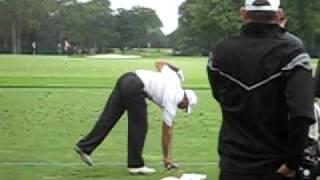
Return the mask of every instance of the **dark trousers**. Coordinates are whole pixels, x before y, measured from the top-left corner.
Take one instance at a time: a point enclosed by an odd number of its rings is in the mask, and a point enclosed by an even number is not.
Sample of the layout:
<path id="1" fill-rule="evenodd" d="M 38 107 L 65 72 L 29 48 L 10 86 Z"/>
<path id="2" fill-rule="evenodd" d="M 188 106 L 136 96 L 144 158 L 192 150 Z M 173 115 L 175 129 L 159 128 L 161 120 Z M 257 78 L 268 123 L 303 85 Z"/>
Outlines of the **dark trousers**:
<path id="1" fill-rule="evenodd" d="M 280 174 L 275 172 L 267 175 L 249 174 L 232 173 L 232 172 L 221 171 L 220 173 L 219 180 L 298 180 L 297 178 L 293 177 L 294 178 L 289 178 L 285 177 Z"/>
<path id="2" fill-rule="evenodd" d="M 127 109 L 128 117 L 128 167 L 139 167 L 144 166 L 144 161 L 142 155 L 144 145 L 148 127 L 147 120 L 147 106 L 145 98 L 144 86 L 140 78 L 134 73 L 126 73 L 119 78 L 113 91 L 109 98 L 103 111 L 90 133 L 78 142 L 76 145 L 86 153 L 90 155 L 95 149 L 104 139 L 112 129 L 124 113 Z"/>

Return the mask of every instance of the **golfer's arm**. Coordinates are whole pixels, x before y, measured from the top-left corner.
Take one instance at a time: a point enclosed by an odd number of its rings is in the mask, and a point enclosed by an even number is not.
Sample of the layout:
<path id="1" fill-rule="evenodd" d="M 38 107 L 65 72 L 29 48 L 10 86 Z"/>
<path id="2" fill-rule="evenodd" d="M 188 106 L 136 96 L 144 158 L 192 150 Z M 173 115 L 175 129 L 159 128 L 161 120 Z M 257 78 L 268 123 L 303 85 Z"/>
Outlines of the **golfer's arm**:
<path id="1" fill-rule="evenodd" d="M 172 132 L 172 128 L 165 124 L 165 122 L 163 122 L 162 127 L 162 143 L 163 157 L 163 161 L 166 162 L 170 162 L 171 160 L 169 156 L 171 155 L 169 155 L 169 151 L 171 140 Z"/>
<path id="2" fill-rule="evenodd" d="M 156 61 L 155 65 L 158 71 L 162 71 L 161 70 L 163 67 L 164 66 L 166 65 L 171 69 L 176 72 L 180 71 L 179 70 L 179 68 L 177 68 L 177 67 L 170 64 L 164 61 Z"/>

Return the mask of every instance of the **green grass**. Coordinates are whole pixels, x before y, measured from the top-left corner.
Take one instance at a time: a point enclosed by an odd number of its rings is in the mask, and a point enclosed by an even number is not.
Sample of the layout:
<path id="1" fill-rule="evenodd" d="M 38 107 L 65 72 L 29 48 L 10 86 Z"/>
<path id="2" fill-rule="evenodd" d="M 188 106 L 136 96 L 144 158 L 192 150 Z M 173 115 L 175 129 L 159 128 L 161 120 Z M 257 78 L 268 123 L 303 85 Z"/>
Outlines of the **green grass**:
<path id="1" fill-rule="evenodd" d="M 23 56 L 1 55 L 0 60 L 0 119 L 0 179 L 10 180 L 59 179 L 63 180 L 82 179 L 127 179 L 131 180 L 140 179 L 150 180 L 172 175 L 179 176 L 183 173 L 203 173 L 208 175 L 208 179 L 217 180 L 218 172 L 217 140 L 218 132 L 220 125 L 220 113 L 217 103 L 212 99 L 205 73 L 206 58 L 169 58 L 168 61 L 184 69 L 186 77 L 186 86 L 195 88 L 199 98 L 199 105 L 195 107 L 192 115 L 188 116 L 182 112 L 178 112 L 174 129 L 173 146 L 172 151 L 173 159 L 182 166 L 181 170 L 175 171 L 165 171 L 161 164 L 161 110 L 150 102 L 148 111 L 149 117 L 149 129 L 144 154 L 146 164 L 156 168 L 158 172 L 151 176 L 131 176 L 127 173 L 126 164 L 127 122 L 126 115 L 122 118 L 108 137 L 94 153 L 92 157 L 97 166 L 89 168 L 79 162 L 79 157 L 71 150 L 75 142 L 89 131 L 96 121 L 115 82 L 119 75 L 130 70 L 143 68 L 154 69 L 154 60 L 150 59 L 132 60 L 95 60 L 83 58 L 69 58 L 54 56 Z M 22 164 L 24 163 L 37 163 L 35 164 Z"/>
<path id="2" fill-rule="evenodd" d="M 182 165 L 181 171 L 165 171 L 161 164 L 161 110 L 150 102 L 148 111 L 149 117 L 149 130 L 144 152 L 146 164 L 156 168 L 158 172 L 151 176 L 131 176 L 127 173 L 126 166 L 127 120 L 126 115 L 122 118 L 108 137 L 94 153 L 92 157 L 97 166 L 89 168 L 81 164 L 77 155 L 73 152 L 72 148 L 77 140 L 82 137 L 91 129 L 100 113 L 111 90 L 118 77 L 124 72 L 142 68 L 154 69 L 154 59 L 124 60 L 97 60 L 86 58 L 73 58 L 61 56 L 32 56 L 0 55 L 0 144 L 0 180 L 44 180 L 48 179 L 69 180 L 77 179 L 132 180 L 140 179 L 151 180 L 173 175 L 179 176 L 183 173 L 202 173 L 207 174 L 209 180 L 217 180 L 219 170 L 216 162 L 218 161 L 217 148 L 218 133 L 221 121 L 221 115 L 218 105 L 212 98 L 205 70 L 206 58 L 168 57 L 168 61 L 180 67 L 184 70 L 186 78 L 185 87 L 195 88 L 199 98 L 199 104 L 195 107 L 191 116 L 178 112 L 174 129 L 172 154 L 174 160 Z M 315 67 L 315 60 L 312 66 Z"/>
<path id="3" fill-rule="evenodd" d="M 53 87 L 95 87 L 112 88 L 116 80 L 122 73 L 142 68 L 154 69 L 154 59 L 123 60 L 107 60 L 83 58 L 74 58 L 58 56 L 17 56 L 7 55 L 5 56 L 0 56 L 0 86 L 5 87 L 3 86 L 17 87 L 21 86 L 28 87 L 40 86 Z M 209 86 L 207 82 L 204 78 L 206 75 L 205 69 L 206 63 L 206 58 L 183 58 L 168 58 L 168 61 L 171 62 L 184 69 L 185 75 L 187 79 L 185 86 L 190 88 L 207 89 Z"/>

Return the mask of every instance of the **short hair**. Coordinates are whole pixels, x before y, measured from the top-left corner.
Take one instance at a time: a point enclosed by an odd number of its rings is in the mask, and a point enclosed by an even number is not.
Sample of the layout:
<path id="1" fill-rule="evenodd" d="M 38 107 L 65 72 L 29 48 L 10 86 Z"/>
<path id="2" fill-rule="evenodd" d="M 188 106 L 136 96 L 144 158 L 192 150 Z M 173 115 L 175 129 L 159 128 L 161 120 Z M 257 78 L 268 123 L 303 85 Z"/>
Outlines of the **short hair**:
<path id="1" fill-rule="evenodd" d="M 252 21 L 259 22 L 270 22 L 274 21 L 276 16 L 276 12 L 270 11 L 247 11 L 247 14 Z"/>

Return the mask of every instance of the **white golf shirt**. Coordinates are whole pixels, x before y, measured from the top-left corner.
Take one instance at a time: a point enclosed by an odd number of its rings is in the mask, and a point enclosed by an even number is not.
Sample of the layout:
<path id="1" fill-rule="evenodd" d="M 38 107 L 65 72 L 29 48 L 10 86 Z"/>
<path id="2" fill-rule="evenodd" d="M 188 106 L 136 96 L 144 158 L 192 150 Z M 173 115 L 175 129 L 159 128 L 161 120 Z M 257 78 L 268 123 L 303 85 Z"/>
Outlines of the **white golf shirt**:
<path id="1" fill-rule="evenodd" d="M 134 71 L 137 75 L 142 81 L 144 85 L 144 89 L 147 94 L 148 98 L 151 100 L 161 108 L 163 109 L 163 120 L 167 125 L 171 127 L 175 117 L 177 109 L 178 104 L 182 101 L 184 95 L 184 91 L 181 86 L 181 82 L 176 72 L 166 65 L 164 65 L 161 70 L 161 72 L 157 72 L 146 70 L 140 70 Z"/>

